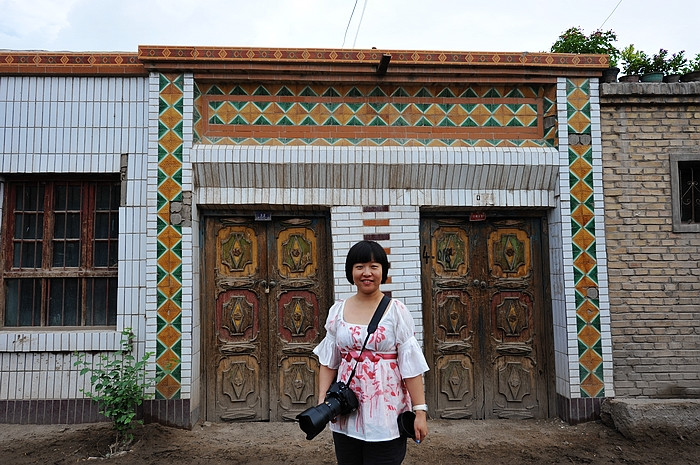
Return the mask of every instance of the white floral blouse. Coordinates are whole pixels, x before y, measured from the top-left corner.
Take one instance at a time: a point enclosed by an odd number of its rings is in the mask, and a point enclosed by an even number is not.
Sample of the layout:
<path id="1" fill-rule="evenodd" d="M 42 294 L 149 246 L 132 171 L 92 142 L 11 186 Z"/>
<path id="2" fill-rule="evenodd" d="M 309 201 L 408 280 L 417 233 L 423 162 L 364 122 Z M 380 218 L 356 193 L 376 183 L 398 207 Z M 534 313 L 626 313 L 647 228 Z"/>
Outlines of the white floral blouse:
<path id="1" fill-rule="evenodd" d="M 410 397 L 403 379 L 420 375 L 429 369 L 420 346 L 414 335 L 415 327 L 412 316 L 402 302 L 392 299 L 375 332 L 371 335 L 350 386 L 359 399 L 359 407 L 357 411 L 348 415 L 340 416 L 330 426 L 331 430 L 354 438 L 371 442 L 391 440 L 400 437 L 396 419 L 399 414 L 412 408 Z M 326 336 L 314 350 L 322 365 L 338 370 L 338 380 L 345 382 L 350 375 L 367 333 L 367 325 L 347 323 L 343 318 L 345 301 L 338 301 L 330 308 L 325 327 L 327 332 Z"/>

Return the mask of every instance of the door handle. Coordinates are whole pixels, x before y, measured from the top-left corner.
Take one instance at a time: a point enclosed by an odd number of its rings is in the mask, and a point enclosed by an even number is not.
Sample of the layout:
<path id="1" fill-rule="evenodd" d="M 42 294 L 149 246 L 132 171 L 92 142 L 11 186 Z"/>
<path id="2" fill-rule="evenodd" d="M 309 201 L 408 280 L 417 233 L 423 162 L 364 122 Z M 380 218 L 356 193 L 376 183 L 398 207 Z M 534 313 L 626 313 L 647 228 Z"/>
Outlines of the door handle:
<path id="1" fill-rule="evenodd" d="M 272 280 L 268 283 L 266 280 L 262 280 L 258 283 L 260 283 L 264 289 L 264 294 L 269 294 L 271 288 L 273 288 L 277 285 L 277 281 Z"/>
<path id="2" fill-rule="evenodd" d="M 479 287 L 482 289 L 486 289 L 487 285 L 488 284 L 484 281 L 481 281 L 477 279 L 476 278 L 473 282 L 473 284 L 475 287 Z"/>

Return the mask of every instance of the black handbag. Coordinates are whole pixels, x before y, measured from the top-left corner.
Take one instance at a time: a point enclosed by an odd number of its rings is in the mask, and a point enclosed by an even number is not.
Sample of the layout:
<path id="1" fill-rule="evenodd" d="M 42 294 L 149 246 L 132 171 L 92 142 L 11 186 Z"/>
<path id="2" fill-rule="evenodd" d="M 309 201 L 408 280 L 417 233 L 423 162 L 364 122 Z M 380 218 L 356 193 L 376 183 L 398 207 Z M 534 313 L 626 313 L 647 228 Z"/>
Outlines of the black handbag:
<path id="1" fill-rule="evenodd" d="M 414 422 L 416 417 L 415 413 L 409 410 L 402 413 L 398 415 L 397 420 L 398 427 L 400 434 L 402 438 L 408 438 L 415 439 L 415 435 Z"/>

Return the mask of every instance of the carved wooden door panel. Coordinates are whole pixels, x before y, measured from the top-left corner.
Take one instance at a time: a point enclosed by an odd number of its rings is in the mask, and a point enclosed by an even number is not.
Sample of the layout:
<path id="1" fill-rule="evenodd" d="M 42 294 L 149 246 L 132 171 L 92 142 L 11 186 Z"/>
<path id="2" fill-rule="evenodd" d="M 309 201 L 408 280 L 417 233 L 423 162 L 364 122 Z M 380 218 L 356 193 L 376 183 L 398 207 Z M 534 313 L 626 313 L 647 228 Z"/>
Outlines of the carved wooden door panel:
<path id="1" fill-rule="evenodd" d="M 324 216 L 299 218 L 287 217 L 268 222 L 257 222 L 245 217 L 227 218 L 208 218 L 206 224 L 205 261 L 208 270 L 214 269 L 206 278 L 204 298 L 207 311 L 205 320 L 206 394 L 207 420 L 214 421 L 256 420 L 292 420 L 296 414 L 313 404 L 319 367 L 311 351 L 322 337 L 322 329 L 331 297 L 330 255 L 327 250 L 327 220 Z"/>
<path id="2" fill-rule="evenodd" d="M 269 241 L 273 246 L 271 265 L 271 278 L 277 282 L 272 302 L 270 320 L 274 323 L 270 335 L 270 352 L 273 356 L 270 368 L 271 420 L 294 420 L 297 414 L 314 404 L 319 368 L 318 361 L 311 351 L 321 340 L 327 313 L 331 300 L 332 256 L 328 247 L 329 242 L 326 236 L 326 217 L 301 219 L 292 218 L 274 223 L 274 238 Z"/>
<path id="3" fill-rule="evenodd" d="M 534 418 L 547 417 L 549 413 L 547 362 L 550 326 L 547 306 L 542 287 L 541 244 L 540 218 L 509 219 L 505 218 L 481 222 L 470 222 L 465 218 L 436 218 L 424 219 L 422 231 L 425 343 L 431 369 L 426 378 L 428 395 L 436 417 L 455 419 L 468 418 Z"/>
<path id="4" fill-rule="evenodd" d="M 428 310 L 424 318 L 425 328 L 425 346 L 431 369 L 426 375 L 427 393 L 434 416 L 451 419 L 480 418 L 483 414 L 483 391 L 480 387 L 482 377 L 479 348 L 482 335 L 479 330 L 478 296 L 474 295 L 473 280 L 472 247 L 470 240 L 470 230 L 464 222 L 442 219 L 431 219 L 424 222 L 422 231 L 424 311 Z"/>

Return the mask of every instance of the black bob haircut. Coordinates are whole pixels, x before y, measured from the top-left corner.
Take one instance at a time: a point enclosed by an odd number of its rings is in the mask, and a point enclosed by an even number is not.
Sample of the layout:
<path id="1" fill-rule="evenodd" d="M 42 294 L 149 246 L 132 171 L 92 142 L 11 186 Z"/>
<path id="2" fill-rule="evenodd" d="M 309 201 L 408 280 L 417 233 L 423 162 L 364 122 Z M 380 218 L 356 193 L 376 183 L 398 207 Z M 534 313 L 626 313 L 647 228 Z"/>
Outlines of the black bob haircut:
<path id="1" fill-rule="evenodd" d="M 352 273 L 353 265 L 360 263 L 376 262 L 382 265 L 382 285 L 386 282 L 390 265 L 385 251 L 381 245 L 374 241 L 369 241 L 365 240 L 357 243 L 350 248 L 347 256 L 345 265 L 346 277 L 350 284 L 354 284 Z"/>

